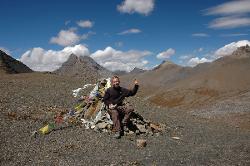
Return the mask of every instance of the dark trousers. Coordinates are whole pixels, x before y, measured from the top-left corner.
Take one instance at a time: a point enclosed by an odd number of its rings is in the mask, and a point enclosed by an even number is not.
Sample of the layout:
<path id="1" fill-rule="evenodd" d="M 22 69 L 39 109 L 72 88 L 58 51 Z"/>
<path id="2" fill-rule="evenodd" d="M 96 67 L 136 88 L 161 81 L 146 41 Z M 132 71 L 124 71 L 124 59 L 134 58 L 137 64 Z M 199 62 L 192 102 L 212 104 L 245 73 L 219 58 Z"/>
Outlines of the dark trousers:
<path id="1" fill-rule="evenodd" d="M 113 123 L 113 131 L 115 132 L 119 132 L 123 129 L 121 129 L 121 124 L 122 122 L 124 126 L 126 126 L 130 119 L 130 116 L 133 111 L 134 111 L 133 107 L 129 104 L 124 104 L 126 105 L 118 106 L 118 107 L 114 109 L 110 109 L 109 112 L 110 115 L 112 119 Z"/>

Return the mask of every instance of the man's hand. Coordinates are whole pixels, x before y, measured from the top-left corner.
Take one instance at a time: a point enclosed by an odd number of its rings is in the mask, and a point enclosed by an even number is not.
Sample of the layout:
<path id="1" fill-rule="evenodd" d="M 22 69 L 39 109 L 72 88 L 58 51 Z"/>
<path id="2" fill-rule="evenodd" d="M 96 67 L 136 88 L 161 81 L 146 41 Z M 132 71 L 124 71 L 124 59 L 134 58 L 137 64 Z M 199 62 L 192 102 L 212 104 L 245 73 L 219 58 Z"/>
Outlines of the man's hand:
<path id="1" fill-rule="evenodd" d="M 136 78 L 134 81 L 135 86 L 136 85 L 138 85 L 138 82 Z"/>
<path id="2" fill-rule="evenodd" d="M 117 105 L 115 104 L 116 105 L 110 104 L 109 105 L 109 109 L 115 109 Z"/>

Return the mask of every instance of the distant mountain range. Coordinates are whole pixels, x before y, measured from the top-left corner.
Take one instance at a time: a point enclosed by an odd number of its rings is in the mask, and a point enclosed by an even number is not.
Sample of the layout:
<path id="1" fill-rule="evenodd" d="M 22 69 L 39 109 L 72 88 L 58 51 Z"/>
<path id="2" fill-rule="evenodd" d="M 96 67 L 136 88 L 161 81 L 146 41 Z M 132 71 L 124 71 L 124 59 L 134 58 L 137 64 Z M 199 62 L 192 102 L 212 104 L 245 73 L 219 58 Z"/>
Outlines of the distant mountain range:
<path id="1" fill-rule="evenodd" d="M 136 78 L 139 82 L 140 86 L 140 94 L 148 100 L 158 105 L 170 107 L 176 107 L 184 105 L 190 107 L 194 107 L 216 100 L 230 96 L 234 96 L 237 94 L 250 91 L 250 46 L 245 46 L 239 48 L 230 55 L 222 57 L 212 62 L 200 64 L 194 67 L 186 67 L 180 66 L 169 61 L 164 61 L 158 66 L 151 70 L 146 71 L 138 68 L 133 69 L 131 72 L 127 73 L 120 71 L 123 86 L 131 86 L 131 82 Z M 78 56 L 71 54 L 67 61 L 57 70 L 52 73 L 63 76 L 84 78 L 90 82 L 96 82 L 97 79 L 110 77 L 114 74 L 118 74 L 110 71 L 101 66 L 88 56 Z M 0 51 L 0 73 L 28 73 L 33 71 L 22 63 L 11 57 L 2 51 Z"/>
<path id="2" fill-rule="evenodd" d="M 136 78 L 138 79 L 141 85 L 141 93 L 148 99 L 156 104 L 171 107 L 185 105 L 196 106 L 205 102 L 215 99 L 223 94 L 236 93 L 243 91 L 250 91 L 250 46 L 245 46 L 239 48 L 230 55 L 222 57 L 210 63 L 203 63 L 193 67 L 183 67 L 168 61 L 165 61 L 154 69 L 146 72 L 134 75 L 126 75 L 122 76 L 122 80 L 130 81 Z M 129 85 L 128 81 L 125 85 Z"/>
<path id="3" fill-rule="evenodd" d="M 113 72 L 115 75 L 121 76 L 135 74 L 139 74 L 144 72 L 147 71 L 136 67 L 134 69 L 129 72 L 125 71 L 118 70 Z"/>
<path id="4" fill-rule="evenodd" d="M 136 74 L 143 73 L 147 70 L 145 70 L 135 67 L 132 71 L 128 72 L 131 74 Z"/>
<path id="5" fill-rule="evenodd" d="M 0 50 L 0 73 L 12 74 L 17 73 L 29 73 L 34 72 L 31 69 L 21 62 L 15 59 L 8 55 L 4 52 Z"/>
<path id="6" fill-rule="evenodd" d="M 128 72 L 121 70 L 117 70 L 113 72 L 114 74 L 115 75 L 120 76 L 128 74 Z"/>

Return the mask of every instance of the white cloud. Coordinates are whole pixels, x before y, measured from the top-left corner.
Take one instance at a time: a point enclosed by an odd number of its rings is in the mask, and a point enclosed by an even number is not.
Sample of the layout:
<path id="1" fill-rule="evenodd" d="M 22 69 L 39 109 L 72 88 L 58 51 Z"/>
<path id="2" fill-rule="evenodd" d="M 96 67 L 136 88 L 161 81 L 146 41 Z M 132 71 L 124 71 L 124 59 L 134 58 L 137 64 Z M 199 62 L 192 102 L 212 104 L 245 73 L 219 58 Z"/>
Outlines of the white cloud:
<path id="1" fill-rule="evenodd" d="M 223 34 L 219 36 L 224 37 L 235 37 L 242 36 L 246 36 L 249 34 L 241 33 L 233 33 L 231 34 Z"/>
<path id="2" fill-rule="evenodd" d="M 95 23 L 89 20 L 81 20 L 77 22 L 78 26 L 82 27 L 83 28 L 89 28 L 93 27 L 94 24 Z"/>
<path id="3" fill-rule="evenodd" d="M 66 47 L 62 50 L 58 51 L 52 50 L 45 50 L 42 48 L 38 47 L 27 51 L 21 56 L 20 61 L 22 62 L 35 71 L 53 71 L 59 68 L 68 58 L 72 53 L 78 56 L 87 56 L 89 55 L 89 51 L 88 48 L 83 45 L 76 45 L 73 47 Z"/>
<path id="4" fill-rule="evenodd" d="M 192 36 L 197 37 L 209 37 L 209 35 L 205 33 L 195 33 L 193 34 L 192 35 Z"/>
<path id="5" fill-rule="evenodd" d="M 122 32 L 118 33 L 120 35 L 133 34 L 141 33 L 141 30 L 140 29 L 132 28 L 133 29 L 129 29 Z"/>
<path id="6" fill-rule="evenodd" d="M 182 55 L 184 56 L 180 56 L 179 59 L 184 60 L 190 59 L 189 58 L 193 55 Z"/>
<path id="7" fill-rule="evenodd" d="M 148 51 L 144 51 L 130 50 L 126 52 L 121 51 L 113 49 L 112 47 L 108 47 L 103 50 L 99 50 L 90 55 L 91 57 L 101 65 L 112 71 L 119 70 L 131 71 L 134 67 L 143 68 L 149 62 L 145 60 L 144 57 L 149 55 L 152 54 L 152 53 Z"/>
<path id="8" fill-rule="evenodd" d="M 209 28 L 218 29 L 229 29 L 247 26 L 250 26 L 250 18 L 247 16 L 250 11 L 250 1 L 248 0 L 239 0 L 237 1 L 233 1 L 224 3 L 214 7 L 204 10 L 204 14 L 207 15 L 216 15 L 223 16 L 213 20 L 209 25 Z"/>
<path id="9" fill-rule="evenodd" d="M 246 26 L 250 26 L 250 18 L 246 17 L 232 16 L 228 16 L 230 17 L 221 17 L 214 20 L 209 24 L 209 27 L 215 29 L 228 29 L 242 27 Z"/>
<path id="10" fill-rule="evenodd" d="M 151 13 L 153 11 L 154 7 L 154 0 L 124 0 L 121 5 L 118 5 L 117 8 L 120 12 L 125 13 L 127 13 L 132 14 L 136 12 L 140 14 L 147 15 Z"/>
<path id="11" fill-rule="evenodd" d="M 175 54 L 175 50 L 171 48 L 169 48 L 169 49 L 163 52 L 159 53 L 156 57 L 159 59 L 166 59 L 171 58 L 169 57 Z"/>
<path id="12" fill-rule="evenodd" d="M 208 59 L 203 57 L 204 58 L 195 57 L 193 58 L 192 58 L 186 63 L 190 66 L 196 66 L 198 64 L 207 62 L 211 62 L 212 61 Z"/>
<path id="13" fill-rule="evenodd" d="M 77 30 L 73 29 L 68 29 L 70 30 L 62 30 L 59 32 L 57 37 L 53 37 L 50 39 L 50 43 L 59 44 L 57 45 L 66 46 L 70 46 L 76 44 L 81 40 L 81 36 L 79 36 L 75 31 Z"/>
<path id="14" fill-rule="evenodd" d="M 232 54 L 237 48 L 248 45 L 250 46 L 250 41 L 248 40 L 240 40 L 242 41 L 234 42 L 233 42 L 224 46 L 220 48 L 215 51 L 211 51 L 203 56 L 204 57 L 200 58 L 196 56 L 191 54 L 189 55 L 184 55 L 179 57 L 179 62 L 183 65 L 194 66 L 200 63 L 209 62 L 211 62 L 215 60 L 224 56 L 227 56 Z M 199 51 L 198 49 L 197 51 Z"/>
<path id="15" fill-rule="evenodd" d="M 150 63 L 146 60 L 142 60 L 142 63 L 146 65 L 147 64 L 148 64 Z"/>
<path id="16" fill-rule="evenodd" d="M 191 54 L 187 54 L 185 55 L 179 56 L 178 58 L 179 60 L 178 61 L 180 65 L 186 66 L 190 65 L 188 63 L 191 58 L 195 57 L 195 55 Z"/>
<path id="17" fill-rule="evenodd" d="M 38 47 L 27 51 L 21 56 L 20 61 L 21 61 L 35 71 L 53 71 L 59 68 L 67 60 L 69 56 L 73 53 L 78 56 L 89 56 L 93 58 L 96 62 L 110 70 L 114 71 L 117 70 L 121 70 L 130 71 L 135 67 L 142 68 L 146 68 L 146 66 L 149 62 L 143 58 L 153 53 L 146 51 L 130 50 L 126 52 L 121 51 L 113 49 L 112 47 L 108 47 L 103 50 L 99 50 L 91 54 L 86 46 L 82 45 L 76 45 L 72 47 L 70 46 L 58 51 L 52 50 L 46 50 L 42 48 Z"/>
<path id="18" fill-rule="evenodd" d="M 77 29 L 78 28 L 71 28 L 68 30 L 62 30 L 59 32 L 57 37 L 53 37 L 50 39 L 50 43 L 59 44 L 57 45 L 66 46 L 70 46 L 74 45 L 78 43 L 82 40 L 84 40 L 88 38 L 90 38 L 88 37 L 97 33 L 90 31 L 88 33 L 81 35 L 80 35 L 76 33 Z"/>
<path id="19" fill-rule="evenodd" d="M 229 55 L 233 53 L 238 47 L 249 45 L 250 47 L 250 41 L 246 40 L 240 40 L 242 41 L 234 42 L 233 42 L 222 47 L 215 51 L 215 55 L 217 58 Z"/>
<path id="20" fill-rule="evenodd" d="M 222 4 L 205 10 L 204 11 L 206 15 L 224 15 L 237 14 L 241 14 L 250 13 L 250 1 L 248 0 L 237 0 L 239 1 L 235 1 L 227 2 Z"/>

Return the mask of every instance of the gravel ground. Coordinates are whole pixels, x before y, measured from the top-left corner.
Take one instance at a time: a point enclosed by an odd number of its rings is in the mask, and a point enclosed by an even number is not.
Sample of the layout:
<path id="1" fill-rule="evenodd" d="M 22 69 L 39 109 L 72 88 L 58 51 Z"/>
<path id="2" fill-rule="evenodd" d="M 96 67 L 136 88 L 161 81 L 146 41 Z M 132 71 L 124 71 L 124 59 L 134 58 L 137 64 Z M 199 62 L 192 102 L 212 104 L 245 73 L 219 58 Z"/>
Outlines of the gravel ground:
<path id="1" fill-rule="evenodd" d="M 40 135 L 35 138 L 30 137 L 32 131 L 37 130 L 50 120 L 52 110 L 63 110 L 71 107 L 75 100 L 72 96 L 71 90 L 81 87 L 88 82 L 85 80 L 80 80 L 48 74 L 35 73 L 33 74 L 23 74 L 6 76 L 0 77 L 0 108 L 1 112 L 0 117 L 0 129 L 1 133 L 0 138 L 0 165 L 250 165 L 250 131 L 242 128 L 232 126 L 221 121 L 212 120 L 209 118 L 188 113 L 184 110 L 167 109 L 149 104 L 137 97 L 130 98 L 130 102 L 134 105 L 137 112 L 154 122 L 165 123 L 168 127 L 162 134 L 153 136 L 139 135 L 125 136 L 118 140 L 114 139 L 107 133 L 98 133 L 91 130 L 86 130 L 80 126 L 71 127 L 61 130 L 55 131 L 47 135 Z M 147 146 L 143 148 L 138 148 L 135 141 L 139 138 L 147 139 Z M 179 140 L 171 138 L 179 136 Z M 249 105 L 245 105 L 249 111 Z"/>

